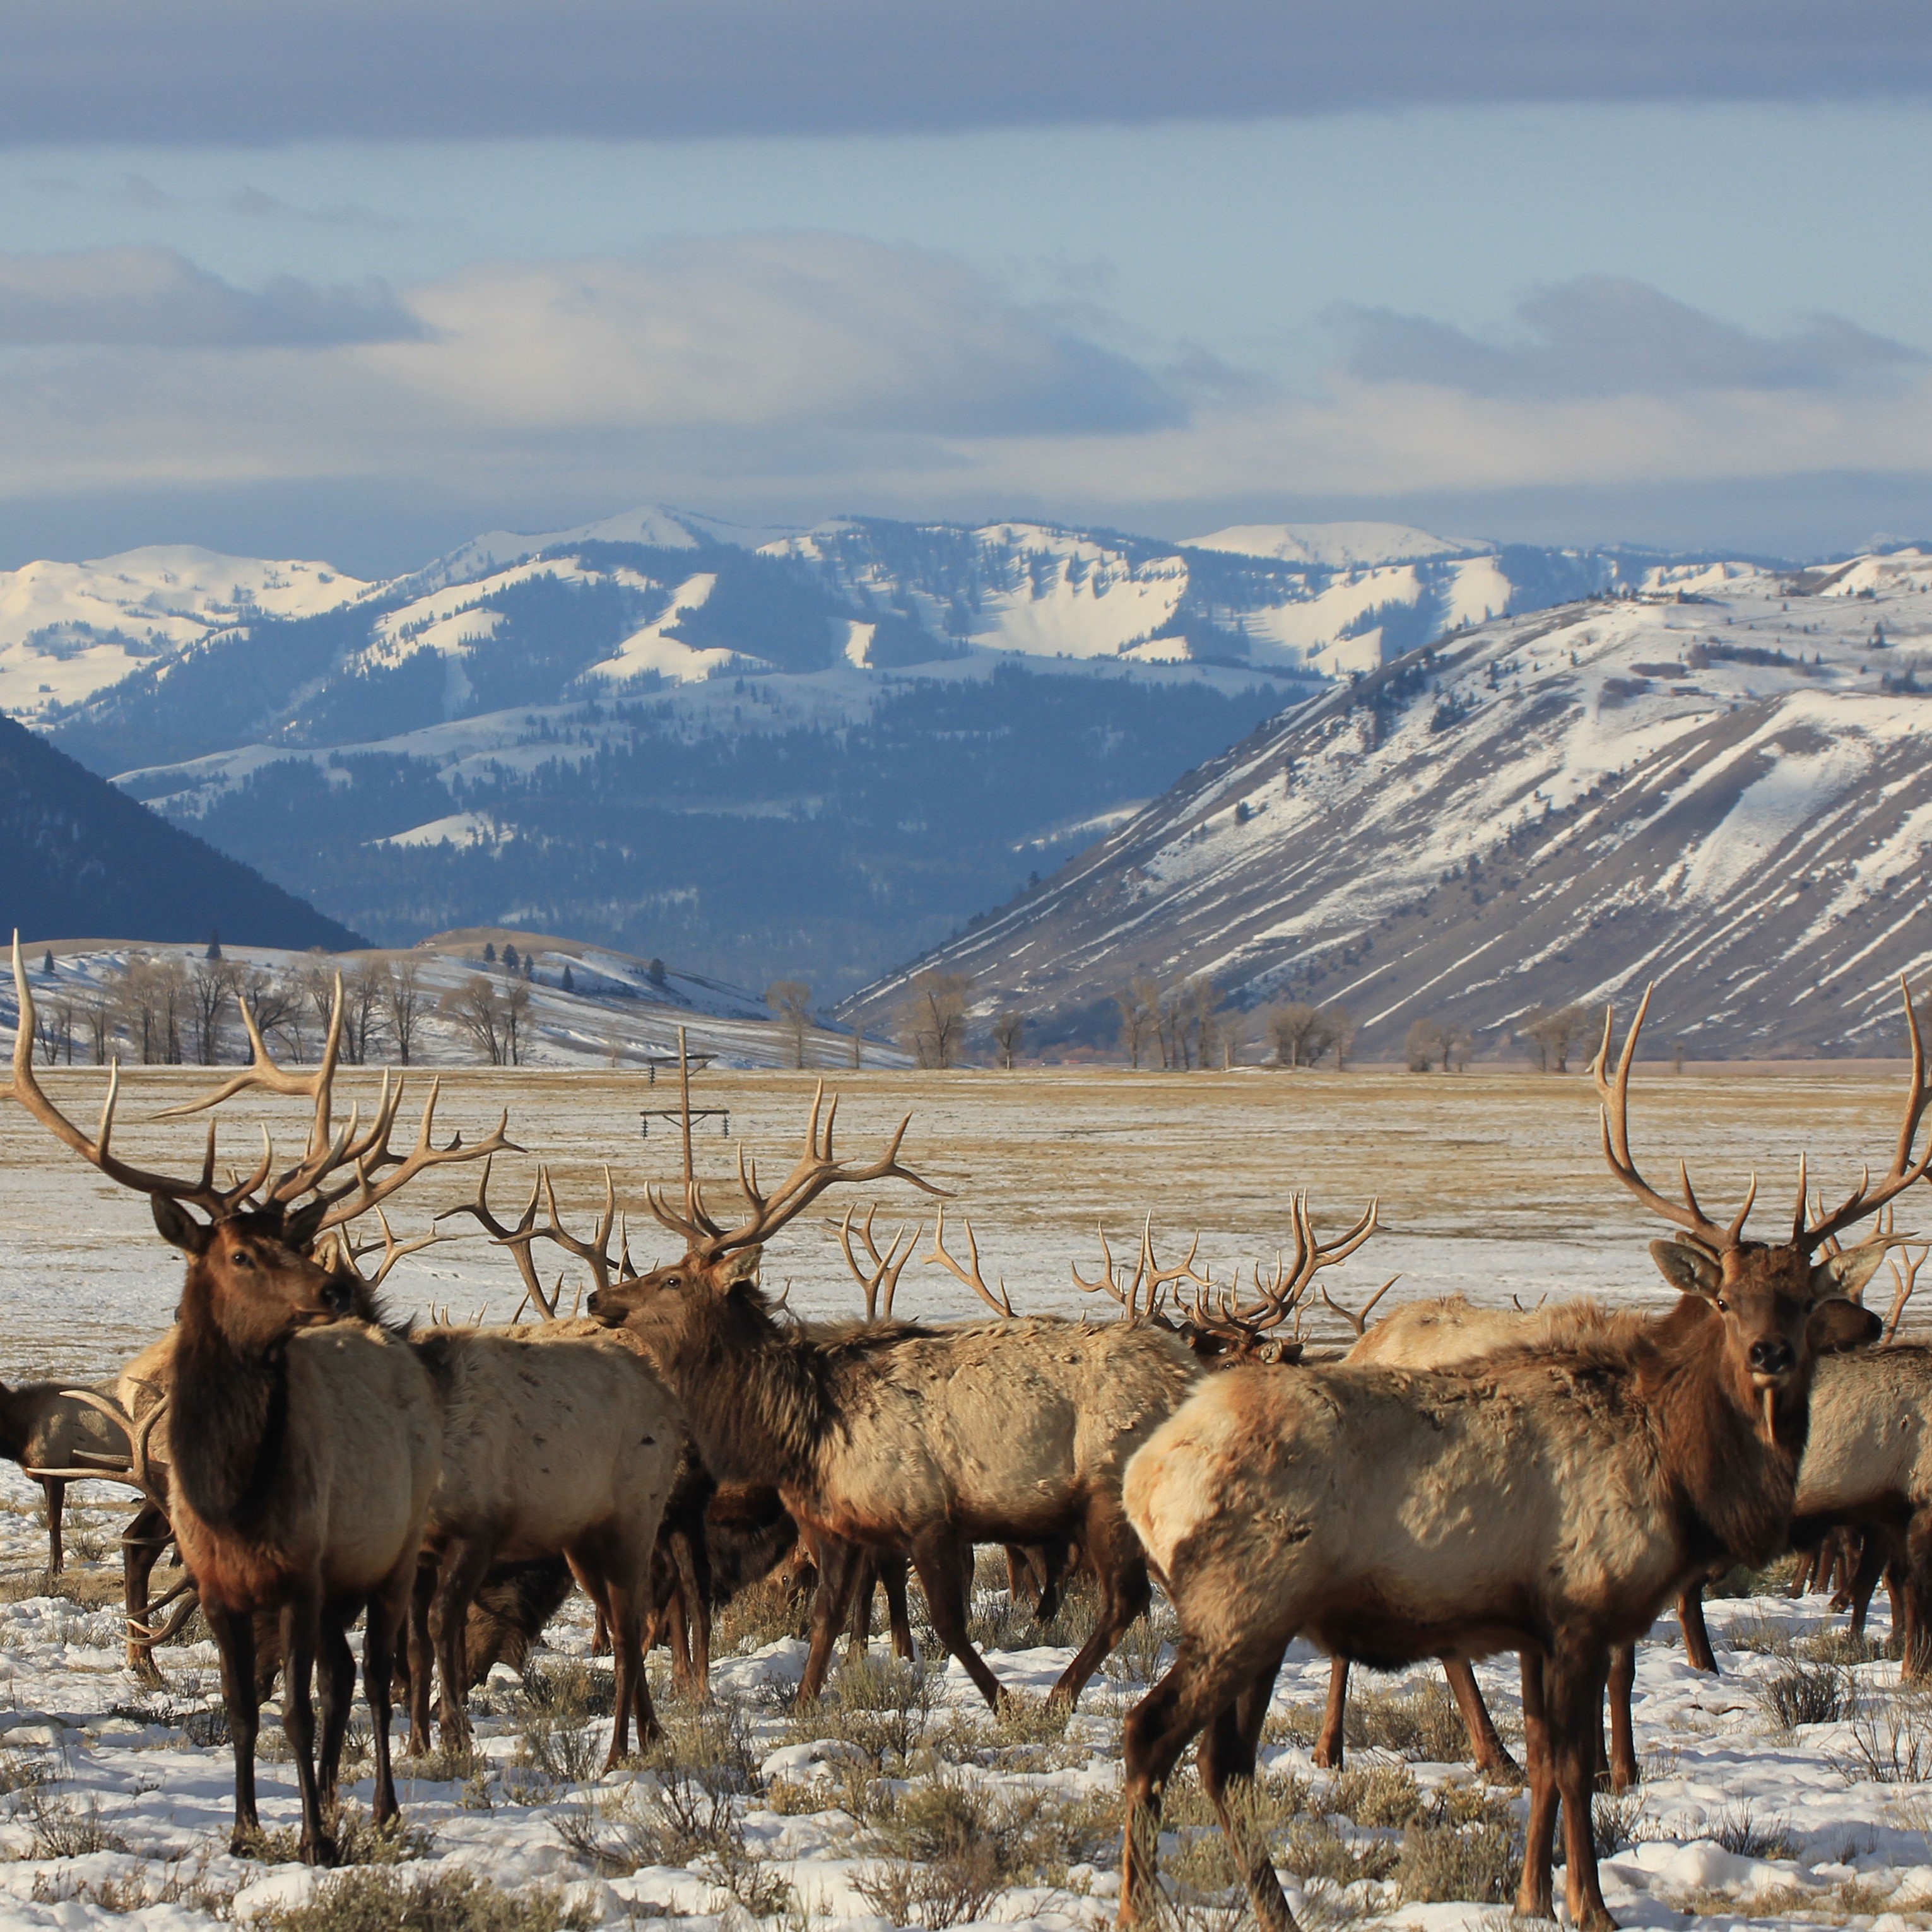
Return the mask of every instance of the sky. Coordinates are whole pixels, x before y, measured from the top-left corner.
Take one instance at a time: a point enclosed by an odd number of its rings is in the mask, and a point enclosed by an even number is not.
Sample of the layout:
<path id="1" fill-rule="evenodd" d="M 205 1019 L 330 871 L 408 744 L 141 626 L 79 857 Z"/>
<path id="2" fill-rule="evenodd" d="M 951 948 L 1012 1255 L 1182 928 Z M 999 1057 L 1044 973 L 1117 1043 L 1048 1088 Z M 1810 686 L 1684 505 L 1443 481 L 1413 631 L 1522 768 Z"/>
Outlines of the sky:
<path id="1" fill-rule="evenodd" d="M 1932 535 L 1932 20 L 1922 6 L 1766 0 L 0 0 L 0 566 L 165 542 L 329 560 L 362 575 L 407 568 L 485 527 L 556 528 L 656 500 L 760 527 L 852 513 L 965 520 L 1035 515 L 1185 538 L 1233 523 L 1383 516 L 1456 536 L 1815 556 Z"/>

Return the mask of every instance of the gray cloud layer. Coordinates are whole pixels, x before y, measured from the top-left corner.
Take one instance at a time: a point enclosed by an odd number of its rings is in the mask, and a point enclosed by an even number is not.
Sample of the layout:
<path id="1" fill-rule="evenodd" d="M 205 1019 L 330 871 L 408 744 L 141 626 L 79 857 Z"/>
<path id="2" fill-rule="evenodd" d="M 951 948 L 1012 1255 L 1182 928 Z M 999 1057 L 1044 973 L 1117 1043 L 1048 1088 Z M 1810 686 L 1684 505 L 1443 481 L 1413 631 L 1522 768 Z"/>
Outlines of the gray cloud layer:
<path id="1" fill-rule="evenodd" d="M 379 282 L 352 289 L 326 289 L 295 278 L 280 277 L 259 291 L 237 288 L 168 250 L 149 246 L 58 254 L 0 256 L 0 344 L 18 346 L 106 344 L 172 348 L 310 347 L 416 339 L 422 328 Z"/>
<path id="2" fill-rule="evenodd" d="M 1702 390 L 1826 390 L 1899 379 L 1929 360 L 1922 352 L 1832 316 L 1814 317 L 1801 332 L 1765 338 L 1712 317 L 1637 281 L 1595 275 L 1541 291 L 1517 307 L 1526 335 L 1514 343 L 1490 343 L 1433 319 L 1381 310 L 1354 310 L 1342 318 L 1352 340 L 1346 366 L 1367 382 L 1411 381 L 1459 389 L 1475 396 L 1549 400 L 1634 394 L 1670 395 Z"/>
<path id="3" fill-rule="evenodd" d="M 0 0 L 0 142 L 266 146 L 303 138 L 436 139 L 543 136 L 662 137 L 906 130 L 1308 114 L 1428 104 L 1568 100 L 1840 99 L 1932 92 L 1932 16 L 1915 0 Z"/>

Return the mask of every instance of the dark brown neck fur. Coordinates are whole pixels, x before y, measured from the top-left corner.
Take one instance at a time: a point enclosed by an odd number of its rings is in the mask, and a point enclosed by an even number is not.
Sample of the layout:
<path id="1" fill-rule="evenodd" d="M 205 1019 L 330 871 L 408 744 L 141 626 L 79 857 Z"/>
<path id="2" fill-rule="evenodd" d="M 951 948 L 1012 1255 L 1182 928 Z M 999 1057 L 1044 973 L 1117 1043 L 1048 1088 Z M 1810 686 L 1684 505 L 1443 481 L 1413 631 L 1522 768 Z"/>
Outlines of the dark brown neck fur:
<path id="1" fill-rule="evenodd" d="M 1780 1553 L 1788 1541 L 1797 1468 L 1808 1424 L 1810 1365 L 1777 1398 L 1774 1444 L 1765 1440 L 1761 1400 L 1746 1379 L 1740 1388 L 1715 1330 L 1720 1318 L 1701 1301 L 1689 1297 L 1678 1309 L 1652 1327 L 1651 1345 L 1638 1358 L 1638 1385 L 1651 1417 L 1660 1461 L 1678 1502 L 1694 1562 L 1725 1556 L 1756 1566 Z"/>
<path id="2" fill-rule="evenodd" d="M 180 1330 L 174 1366 L 169 1433 L 174 1479 L 195 1514 L 213 1526 L 242 1530 L 254 1525 L 266 1507 L 280 1473 L 286 1444 L 288 1327 L 226 1307 L 219 1310 L 204 1267 L 190 1264 L 181 1306 Z"/>

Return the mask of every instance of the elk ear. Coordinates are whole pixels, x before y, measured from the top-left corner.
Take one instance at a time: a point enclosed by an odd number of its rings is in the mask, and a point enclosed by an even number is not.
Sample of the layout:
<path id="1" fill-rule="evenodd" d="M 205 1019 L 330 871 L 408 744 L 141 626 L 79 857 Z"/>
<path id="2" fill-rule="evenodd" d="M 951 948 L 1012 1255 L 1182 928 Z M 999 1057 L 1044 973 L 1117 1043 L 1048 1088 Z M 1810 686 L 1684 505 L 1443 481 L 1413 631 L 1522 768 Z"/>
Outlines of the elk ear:
<path id="1" fill-rule="evenodd" d="M 1813 1352 L 1819 1355 L 1842 1352 L 1866 1346 L 1876 1341 L 1883 1330 L 1883 1323 L 1874 1312 L 1850 1300 L 1834 1298 L 1822 1302 L 1809 1318 L 1807 1337 Z"/>
<path id="2" fill-rule="evenodd" d="M 212 1236 L 212 1225 L 201 1222 L 178 1202 L 166 1196 L 158 1194 L 150 1196 L 151 1208 L 155 1223 L 164 1239 L 180 1250 L 198 1257 L 206 1253 Z"/>
<path id="3" fill-rule="evenodd" d="M 1667 1282 L 1682 1293 L 1710 1298 L 1715 1297 L 1722 1278 L 1718 1263 L 1702 1250 L 1684 1243 L 1659 1239 L 1649 1244 L 1649 1253 Z"/>
<path id="4" fill-rule="evenodd" d="M 1890 1244 L 1880 1238 L 1868 1241 L 1819 1262 L 1811 1269 L 1810 1284 L 1814 1294 L 1822 1300 L 1840 1296 L 1855 1304 L 1882 1261 Z"/>
<path id="5" fill-rule="evenodd" d="M 714 1279 L 719 1289 L 724 1292 L 740 1284 L 757 1285 L 762 1257 L 762 1244 L 756 1244 L 733 1252 L 724 1258 Z"/>

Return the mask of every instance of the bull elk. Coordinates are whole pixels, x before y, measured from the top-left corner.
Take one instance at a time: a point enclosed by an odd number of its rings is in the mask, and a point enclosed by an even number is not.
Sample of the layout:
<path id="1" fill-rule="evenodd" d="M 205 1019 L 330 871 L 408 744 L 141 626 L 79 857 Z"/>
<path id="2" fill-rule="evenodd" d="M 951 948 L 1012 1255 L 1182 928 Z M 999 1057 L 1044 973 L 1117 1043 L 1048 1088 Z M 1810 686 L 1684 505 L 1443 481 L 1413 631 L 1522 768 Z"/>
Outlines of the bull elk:
<path id="1" fill-rule="evenodd" d="M 1129 1716 L 1125 1732 L 1126 1818 L 1120 1922 L 1132 1924 L 1148 1910 L 1162 1792 L 1183 1750 L 1202 1735 L 1201 1772 L 1267 1932 L 1294 1927 L 1266 1850 L 1244 1829 L 1228 1787 L 1251 1781 L 1262 1719 L 1286 1646 L 1304 1632 L 1332 1652 L 1382 1666 L 1514 1650 L 1521 1654 L 1531 1803 L 1519 1912 L 1547 1918 L 1559 1798 L 1570 1921 L 1586 1932 L 1609 1932 L 1592 1832 L 1591 1791 L 1610 1646 L 1641 1636 L 1663 1603 L 1721 1552 L 1760 1563 L 1785 1546 L 1816 1360 L 1821 1347 L 1876 1333 L 1876 1319 L 1849 1299 L 1882 1260 L 1885 1237 L 1814 1260 L 1818 1249 L 1924 1176 L 1932 1156 L 1912 1152 L 1928 1098 L 1917 1024 L 1906 998 L 1914 1066 L 1894 1160 L 1876 1186 L 1868 1174 L 1834 1211 L 1810 1219 L 1803 1177 L 1788 1234 L 1767 1243 L 1744 1238 L 1756 1184 L 1727 1226 L 1706 1216 L 1684 1173 L 1681 1200 L 1653 1189 L 1630 1155 L 1627 1085 L 1648 993 L 1610 1078 L 1610 1015 L 1594 1066 L 1606 1157 L 1619 1183 L 1682 1232 L 1651 1251 L 1682 1300 L 1660 1322 L 1579 1306 L 1553 1319 L 1548 1335 L 1465 1367 L 1420 1372 L 1342 1365 L 1286 1374 L 1244 1367 L 1208 1379 L 1132 1461 L 1124 1485 L 1125 1507 L 1173 1601 L 1181 1633 L 1174 1666 Z"/>
<path id="2" fill-rule="evenodd" d="M 286 1678 L 284 1718 L 301 1791 L 302 1857 L 328 1863 L 337 1856 L 323 1808 L 337 1769 L 355 1679 L 346 1626 L 367 1607 L 364 1678 L 376 1754 L 375 1817 L 385 1821 L 398 1813 L 388 1744 L 391 1667 L 440 1456 L 441 1410 L 428 1371 L 404 1342 L 352 1317 L 346 1281 L 312 1258 L 316 1240 L 375 1208 L 425 1169 L 507 1145 L 503 1124 L 475 1147 L 434 1142 L 433 1087 L 416 1148 L 405 1154 L 390 1146 L 403 1088 L 385 1084 L 369 1130 L 334 1126 L 332 1093 L 343 1016 L 339 990 L 321 1066 L 304 1076 L 274 1066 L 244 1006 L 255 1064 L 213 1094 L 170 1114 L 199 1111 L 250 1086 L 309 1099 L 314 1108 L 304 1154 L 279 1174 L 268 1142 L 254 1171 L 226 1187 L 218 1185 L 212 1126 L 199 1178 L 180 1178 L 131 1166 L 112 1150 L 119 1070 L 112 1070 L 100 1126 L 91 1137 L 65 1118 L 39 1087 L 32 1068 L 33 1006 L 16 937 L 13 960 L 20 1010 L 10 1082 L 4 1090 L 66 1146 L 118 1184 L 147 1196 L 159 1232 L 188 1258 L 167 1387 L 166 1513 L 218 1648 L 236 1761 L 235 1847 L 243 1850 L 259 1828 L 253 1772 L 260 1713 L 254 1672 L 254 1616 L 279 1613 Z M 127 1420 L 132 1450 L 144 1448 L 157 1419 Z M 310 1684 L 320 1661 L 323 1712 L 319 1754 Z"/>
<path id="3" fill-rule="evenodd" d="M 1120 1508 L 1120 1478 L 1128 1456 L 1181 1399 L 1197 1370 L 1177 1338 L 1121 1324 L 1096 1328 L 1042 1316 L 942 1330 L 900 1322 L 818 1333 L 782 1327 L 758 1280 L 764 1244 L 832 1186 L 894 1178 L 939 1193 L 898 1159 L 908 1122 L 902 1122 L 882 1156 L 862 1168 L 841 1164 L 833 1152 L 836 1100 L 826 1107 L 821 1090 L 812 1107 L 801 1160 L 770 1194 L 741 1154 L 739 1180 L 749 1213 L 729 1228 L 710 1214 L 701 1188 L 688 1178 L 681 1208 L 651 1190 L 651 1212 L 686 1244 L 682 1258 L 645 1274 L 600 1284 L 586 1305 L 598 1319 L 629 1329 L 683 1403 L 704 1461 L 719 1479 L 770 1480 L 802 1530 L 825 1539 L 827 1572 L 814 1606 L 812 1652 L 822 1674 L 850 1595 L 853 1550 L 904 1550 L 912 1558 L 940 1639 L 995 1706 L 1003 1690 L 968 1636 L 963 1606 L 974 1542 L 1036 1544 L 1078 1532 L 1101 1585 L 1104 1605 L 1096 1630 L 1059 1679 L 1054 1694 L 1072 1700 L 1148 1600 L 1145 1565 Z"/>

